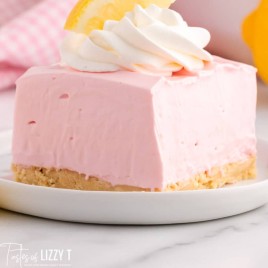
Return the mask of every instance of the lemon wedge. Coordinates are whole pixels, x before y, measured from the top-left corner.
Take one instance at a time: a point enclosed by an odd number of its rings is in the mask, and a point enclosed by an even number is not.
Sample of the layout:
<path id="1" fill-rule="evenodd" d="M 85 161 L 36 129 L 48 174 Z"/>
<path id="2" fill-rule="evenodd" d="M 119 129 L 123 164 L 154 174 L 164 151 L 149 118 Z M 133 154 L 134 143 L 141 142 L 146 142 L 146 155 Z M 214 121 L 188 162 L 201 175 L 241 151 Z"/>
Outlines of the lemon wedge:
<path id="1" fill-rule="evenodd" d="M 102 29 L 105 21 L 108 20 L 119 20 L 123 18 L 126 13 L 133 10 L 136 4 L 140 5 L 144 8 L 148 7 L 150 4 L 154 4 L 162 8 L 168 8 L 176 0 L 80 0 L 75 6 L 69 15 L 65 24 L 65 29 L 80 33 L 89 34 L 93 30 Z"/>
<path id="2" fill-rule="evenodd" d="M 268 84 L 268 18 L 268 0 L 262 0 L 260 4 L 257 9 L 252 12 L 249 16 L 247 16 L 243 23 L 242 28 L 242 34 L 244 40 L 250 48 L 252 52 L 255 65 L 258 69 L 258 72 L 261 78 Z"/>

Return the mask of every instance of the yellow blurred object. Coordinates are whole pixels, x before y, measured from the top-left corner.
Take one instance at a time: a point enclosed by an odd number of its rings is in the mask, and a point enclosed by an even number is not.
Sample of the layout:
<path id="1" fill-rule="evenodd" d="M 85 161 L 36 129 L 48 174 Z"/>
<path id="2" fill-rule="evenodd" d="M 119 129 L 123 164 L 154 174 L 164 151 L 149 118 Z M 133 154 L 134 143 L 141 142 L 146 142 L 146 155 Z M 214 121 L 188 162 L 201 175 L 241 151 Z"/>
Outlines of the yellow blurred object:
<path id="1" fill-rule="evenodd" d="M 243 37 L 245 41 L 248 45 L 252 51 L 255 64 L 258 69 L 258 72 L 261 78 L 268 84 L 268 0 L 262 0 L 258 8 L 254 11 L 247 17 L 243 23 L 242 28 Z"/>
<path id="2" fill-rule="evenodd" d="M 89 34 L 93 30 L 98 29 L 102 29 L 105 21 L 108 20 L 119 20 L 123 18 L 126 12 L 132 11 L 137 3 L 146 9 L 151 3 L 163 8 L 168 8 L 176 0 L 80 0 L 73 9 L 68 17 L 65 25 L 65 29 L 74 31 L 80 33 Z"/>

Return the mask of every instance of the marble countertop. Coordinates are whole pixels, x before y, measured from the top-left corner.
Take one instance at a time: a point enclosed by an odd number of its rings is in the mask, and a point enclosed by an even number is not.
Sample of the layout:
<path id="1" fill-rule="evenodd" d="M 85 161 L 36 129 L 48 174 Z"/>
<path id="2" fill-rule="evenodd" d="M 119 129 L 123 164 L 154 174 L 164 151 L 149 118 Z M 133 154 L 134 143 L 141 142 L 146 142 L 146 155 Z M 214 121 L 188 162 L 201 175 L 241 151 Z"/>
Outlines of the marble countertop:
<path id="1" fill-rule="evenodd" d="M 222 268 L 268 268 L 267 256 L 268 252 L 268 204 L 256 210 L 237 216 L 214 221 L 200 223 L 162 226 L 111 226 L 69 223 L 43 219 L 15 213 L 0 209 L 0 267 L 41 267 L 41 263 L 37 263 L 33 266 L 25 266 L 28 257 L 34 259 L 38 255 L 47 260 L 48 265 L 42 267 L 103 268 L 136 268 L 151 267 L 155 268 L 178 267 L 186 268 L 190 267 L 207 268 L 213 267 Z M 268 88 L 259 83 L 259 90 L 257 116 L 257 136 L 268 141 Z M 14 91 L 0 92 L 0 114 L 6 114 L 0 125 L 0 132 L 12 128 L 12 109 L 14 102 Z"/>

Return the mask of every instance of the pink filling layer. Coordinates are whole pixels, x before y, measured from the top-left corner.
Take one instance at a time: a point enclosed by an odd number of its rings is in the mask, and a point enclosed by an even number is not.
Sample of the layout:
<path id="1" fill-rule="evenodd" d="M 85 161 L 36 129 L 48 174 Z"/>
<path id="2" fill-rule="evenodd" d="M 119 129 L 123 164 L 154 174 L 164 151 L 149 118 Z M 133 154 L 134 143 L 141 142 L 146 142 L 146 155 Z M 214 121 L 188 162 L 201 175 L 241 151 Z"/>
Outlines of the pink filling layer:
<path id="1" fill-rule="evenodd" d="M 212 167 L 242 160 L 256 154 L 255 121 L 256 89 L 256 70 L 252 67 L 215 57 L 214 63 L 210 65 L 204 70 L 196 74 L 182 74 L 171 78 L 155 77 L 126 71 L 111 73 L 82 73 L 58 66 L 31 68 L 17 83 L 15 122 L 13 141 L 13 162 L 20 165 L 64 168 L 104 179 L 114 184 L 124 184 L 142 187 L 161 188 L 170 183 L 187 179 L 199 172 L 208 170 Z"/>

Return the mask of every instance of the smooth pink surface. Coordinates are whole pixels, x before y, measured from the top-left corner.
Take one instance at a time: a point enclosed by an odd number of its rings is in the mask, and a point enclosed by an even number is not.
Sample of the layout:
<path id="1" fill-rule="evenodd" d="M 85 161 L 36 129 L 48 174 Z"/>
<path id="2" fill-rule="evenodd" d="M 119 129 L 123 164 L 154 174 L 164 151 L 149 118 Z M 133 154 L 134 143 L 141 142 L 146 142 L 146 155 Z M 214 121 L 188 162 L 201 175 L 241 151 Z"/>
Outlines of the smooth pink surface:
<path id="1" fill-rule="evenodd" d="M 32 68 L 17 82 L 17 88 L 14 135 L 13 140 L 13 162 L 21 165 L 65 168 L 105 179 L 114 184 L 126 184 L 144 187 L 164 187 L 167 183 L 174 182 L 189 178 L 198 172 L 208 170 L 212 167 L 245 159 L 256 153 L 255 125 L 256 84 L 255 69 L 246 65 L 215 58 L 214 63 L 198 74 L 182 74 L 171 78 L 157 77 L 129 72 L 101 73 L 84 73 L 57 66 Z"/>
<path id="2" fill-rule="evenodd" d="M 174 79 L 172 82 L 162 79 L 154 89 L 154 108 L 155 124 L 160 153 L 163 164 L 164 178 L 164 184 L 173 183 L 184 178 L 189 178 L 200 172 L 208 170 L 215 166 L 221 166 L 225 164 L 247 159 L 251 156 L 256 154 L 255 121 L 256 97 L 256 70 L 252 67 L 232 62 L 217 58 L 217 62 L 203 73 L 199 72 L 199 76 L 189 77 L 185 79 Z"/>

